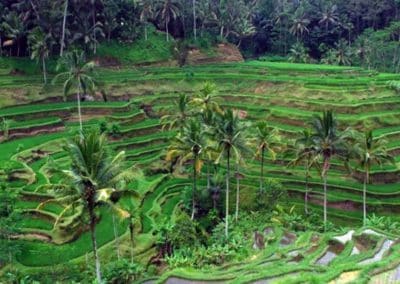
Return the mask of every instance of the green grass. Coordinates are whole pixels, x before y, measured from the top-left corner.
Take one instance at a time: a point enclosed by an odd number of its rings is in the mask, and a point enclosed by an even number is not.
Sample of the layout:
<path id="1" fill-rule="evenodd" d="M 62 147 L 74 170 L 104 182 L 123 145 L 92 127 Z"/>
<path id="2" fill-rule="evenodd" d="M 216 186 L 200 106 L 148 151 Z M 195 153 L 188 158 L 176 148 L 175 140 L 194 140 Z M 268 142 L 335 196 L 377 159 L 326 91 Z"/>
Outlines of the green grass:
<path id="1" fill-rule="evenodd" d="M 85 232 L 74 242 L 66 244 L 60 246 L 32 241 L 32 242 L 24 241 L 22 252 L 18 258 L 18 261 L 25 266 L 48 266 L 65 262 L 84 255 L 86 253 L 91 252 L 91 241 L 89 232 Z M 101 211 L 102 220 L 96 227 L 96 233 L 98 245 L 100 247 L 109 242 L 114 238 L 113 233 L 109 226 L 112 222 L 112 214 L 109 214 L 109 209 L 103 208 Z M 118 222 L 117 224 L 119 233 L 123 233 L 127 228 L 126 222 Z"/>
<path id="2" fill-rule="evenodd" d="M 155 32 L 152 28 L 149 32 L 149 37 L 147 41 L 143 40 L 130 44 L 126 43 L 115 42 L 105 43 L 99 46 L 96 56 L 105 57 L 111 57 L 115 58 L 123 64 L 135 64 L 157 62 L 172 59 L 172 50 L 174 45 L 174 41 L 166 42 L 164 33 Z"/>

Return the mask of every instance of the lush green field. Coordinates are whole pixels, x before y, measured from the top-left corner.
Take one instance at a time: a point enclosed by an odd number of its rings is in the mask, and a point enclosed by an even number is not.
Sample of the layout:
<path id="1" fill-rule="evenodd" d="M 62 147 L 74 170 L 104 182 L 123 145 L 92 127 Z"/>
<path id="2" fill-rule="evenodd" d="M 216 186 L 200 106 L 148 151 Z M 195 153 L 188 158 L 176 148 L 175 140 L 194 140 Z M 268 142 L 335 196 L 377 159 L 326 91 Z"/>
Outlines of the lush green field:
<path id="1" fill-rule="evenodd" d="M 221 106 L 246 111 L 248 121 L 267 120 L 270 126 L 279 129 L 285 143 L 297 136 L 309 123 L 313 116 L 328 108 L 337 112 L 341 130 L 350 126 L 359 130 L 372 129 L 377 136 L 386 137 L 396 161 L 400 161 L 398 140 L 400 129 L 396 122 L 400 119 L 400 97 L 386 86 L 387 80 L 400 80 L 399 74 L 378 74 L 358 68 L 331 66 L 251 61 L 243 63 L 179 68 L 163 67 L 124 68 L 119 70 L 99 69 L 96 74 L 110 100 L 124 96 L 124 100 L 104 102 L 86 102 L 81 105 L 86 127 L 98 127 L 104 120 L 109 128 L 117 124 L 120 132 L 110 138 L 109 149 L 126 151 L 128 165 L 136 165 L 142 174 L 129 188 L 139 192 L 140 196 L 133 200 L 124 199 L 119 202 L 124 206 L 133 206 L 139 214 L 135 227 L 135 259 L 145 264 L 154 253 L 155 241 L 152 231 L 167 217 L 173 220 L 175 209 L 180 206 L 182 192 L 191 182 L 188 175 L 175 177 L 162 173 L 153 174 L 150 169 L 161 168 L 169 142 L 175 131 L 162 131 L 159 116 L 176 111 L 174 104 L 180 92 L 194 95 L 207 79 L 216 82 L 219 90 L 218 99 Z M 50 94 L 58 97 L 58 101 L 35 103 L 40 97 L 29 97 L 30 103 L 14 107 L 15 99 L 0 101 L 0 106 L 8 106 L 0 109 L 0 116 L 11 120 L 10 131 L 23 134 L 19 137 L 0 144 L 0 165 L 12 161 L 11 170 L 24 169 L 25 175 L 10 183 L 11 187 L 21 190 L 17 207 L 26 213 L 20 222 L 27 239 L 21 236 L 22 252 L 17 259 L 16 267 L 27 273 L 39 273 L 49 267 L 68 262 L 83 266 L 91 249 L 89 233 L 75 231 L 66 236 L 61 234 L 53 224 L 64 208 L 54 202 L 38 209 L 40 202 L 53 198 L 52 193 L 46 191 L 46 185 L 59 183 L 59 176 L 49 173 L 47 167 L 53 163 L 68 169 L 69 162 L 62 147 L 63 140 L 77 134 L 76 109 L 75 101 L 61 102 L 60 86 L 53 86 Z M 299 278 L 315 283 L 326 283 L 336 279 L 346 272 L 357 271 L 357 275 L 353 280 L 362 283 L 386 270 L 392 271 L 398 263 L 398 245 L 391 248 L 392 253 L 381 262 L 363 266 L 359 262 L 372 256 L 384 239 L 379 237 L 377 246 L 357 256 L 351 255 L 354 242 L 349 242 L 335 260 L 329 266 L 319 266 L 314 263 L 324 255 L 334 234 L 321 235 L 314 252 L 309 253 L 311 233 L 300 233 L 296 242 L 287 247 L 280 247 L 279 241 L 284 233 L 281 228 L 276 228 L 275 238 L 264 251 L 255 253 L 254 258 L 243 264 L 232 265 L 229 269 L 215 270 L 211 273 L 186 269 L 178 269 L 165 273 L 159 280 L 182 278 L 205 280 L 227 280 L 240 283 L 271 279 L 288 283 L 298 283 Z M 328 180 L 329 217 L 342 220 L 342 224 L 359 224 L 361 213 L 357 210 L 347 210 L 342 204 L 350 202 L 354 208 L 361 209 L 362 184 L 335 159 Z M 368 186 L 367 203 L 378 215 L 393 215 L 394 220 L 400 218 L 391 212 L 398 212 L 400 205 L 400 186 L 397 164 L 373 168 L 374 183 Z M 280 153 L 275 161 L 267 158 L 266 177 L 278 179 L 290 195 L 289 206 L 294 205 L 301 211 L 304 189 L 304 169 L 300 166 L 288 169 L 285 165 L 291 158 Z M 113 219 L 106 208 L 101 208 L 97 233 L 101 259 L 106 260 L 117 258 L 114 251 L 115 239 L 128 242 L 128 226 L 126 222 L 118 222 L 116 237 L 110 228 Z M 244 178 L 241 182 L 242 207 L 249 208 L 248 196 L 253 196 L 258 186 L 259 161 L 248 157 L 249 161 L 243 170 Z M 40 76 L 32 75 L 11 76 L 5 71 L 0 73 L 0 86 L 10 89 L 40 88 Z M 321 207 L 319 202 L 323 188 L 318 172 L 313 170 L 309 185 L 312 189 L 312 207 L 320 214 Z M 297 263 L 291 262 L 290 251 L 296 251 L 305 257 Z M 137 54 L 125 54 L 126 60 L 134 62 Z M 207 178 L 204 171 L 198 184 L 203 187 Z M 151 106 L 152 116 L 142 110 L 143 105 Z M 39 127 L 45 131 L 39 134 L 32 132 Z M 49 131 L 59 124 L 63 125 L 54 132 Z M 43 237 L 52 240 L 44 243 Z M 160 57 L 167 51 L 160 50 Z M 38 149 L 45 154 L 39 156 Z"/>

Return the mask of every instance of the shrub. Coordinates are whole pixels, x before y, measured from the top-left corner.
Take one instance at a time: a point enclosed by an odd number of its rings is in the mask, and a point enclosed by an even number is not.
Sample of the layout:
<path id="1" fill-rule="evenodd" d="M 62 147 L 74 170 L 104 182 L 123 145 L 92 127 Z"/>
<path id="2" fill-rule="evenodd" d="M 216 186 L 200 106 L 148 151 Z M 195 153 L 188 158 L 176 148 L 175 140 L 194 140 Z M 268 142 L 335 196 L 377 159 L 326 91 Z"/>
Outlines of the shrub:
<path id="1" fill-rule="evenodd" d="M 3 141 L 7 141 L 9 138 L 9 134 L 10 120 L 6 119 L 7 118 L 2 118 L 0 122 L 0 129 L 3 133 Z"/>
<path id="2" fill-rule="evenodd" d="M 295 43 L 290 50 L 289 55 L 289 59 L 288 57 L 289 62 L 296 63 L 308 63 L 310 60 L 309 51 L 310 50 L 300 43 Z"/>
<path id="3" fill-rule="evenodd" d="M 121 128 L 119 124 L 118 123 L 114 123 L 111 125 L 111 129 L 109 130 L 109 134 L 113 137 L 120 137 L 121 133 Z"/>
<path id="4" fill-rule="evenodd" d="M 108 131 L 108 126 L 106 121 L 104 120 L 102 120 L 99 124 L 99 129 L 101 134 L 102 132 L 102 134 Z"/>
<path id="5" fill-rule="evenodd" d="M 170 239 L 174 248 L 174 249 L 194 246 L 198 244 L 198 239 L 196 231 L 196 225 L 190 218 L 186 213 L 182 212 L 177 218 L 172 230 L 170 234 Z"/>
<path id="6" fill-rule="evenodd" d="M 399 234 L 400 232 L 400 223 L 398 222 L 393 221 L 391 217 L 385 216 L 376 216 L 375 214 L 371 214 L 373 215 L 368 216 L 366 222 L 366 226 L 368 226 L 376 228 L 387 232 L 395 234 Z"/>
<path id="7" fill-rule="evenodd" d="M 283 189 L 282 185 L 279 181 L 275 179 L 270 178 L 265 180 L 265 183 L 262 191 L 259 190 L 256 195 L 254 201 L 255 205 L 255 209 L 259 210 L 263 209 L 267 210 L 271 210 L 275 208 L 277 204 L 283 200 L 287 197 L 287 192 Z"/>
<path id="8" fill-rule="evenodd" d="M 109 263 L 104 270 L 104 278 L 107 283 L 131 283 L 143 277 L 145 273 L 145 270 L 143 266 L 137 263 L 133 263 L 125 259 L 122 259 L 117 261 Z"/>
<path id="9" fill-rule="evenodd" d="M 390 81 L 386 84 L 388 84 L 388 86 L 398 94 L 400 94 L 400 81 Z"/>

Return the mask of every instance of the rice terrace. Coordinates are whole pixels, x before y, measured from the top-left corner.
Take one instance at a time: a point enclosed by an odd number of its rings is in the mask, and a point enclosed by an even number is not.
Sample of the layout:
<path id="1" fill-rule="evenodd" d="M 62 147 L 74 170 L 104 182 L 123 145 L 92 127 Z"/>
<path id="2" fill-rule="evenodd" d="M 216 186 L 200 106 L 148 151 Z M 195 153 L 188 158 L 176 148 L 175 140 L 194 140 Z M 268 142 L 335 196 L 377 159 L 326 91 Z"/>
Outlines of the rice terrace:
<path id="1" fill-rule="evenodd" d="M 99 0 L 87 1 L 65 0 L 0 0 L 0 283 L 166 283 L 170 284 L 253 283 L 400 283 L 400 1 L 338 0 L 269 1 L 224 0 Z"/>

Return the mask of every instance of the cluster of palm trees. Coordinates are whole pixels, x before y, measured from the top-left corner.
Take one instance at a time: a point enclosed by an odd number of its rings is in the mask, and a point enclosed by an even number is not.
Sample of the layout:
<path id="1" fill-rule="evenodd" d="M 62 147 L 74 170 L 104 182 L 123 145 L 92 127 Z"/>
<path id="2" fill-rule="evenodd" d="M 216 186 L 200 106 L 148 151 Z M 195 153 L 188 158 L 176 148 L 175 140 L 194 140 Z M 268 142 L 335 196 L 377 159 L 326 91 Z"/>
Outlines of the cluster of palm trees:
<path id="1" fill-rule="evenodd" d="M 227 170 L 226 179 L 226 212 L 225 217 L 226 226 L 225 231 L 228 236 L 229 196 L 230 190 L 231 164 L 232 157 L 236 165 L 236 170 L 239 171 L 239 166 L 243 161 L 243 155 L 247 150 L 245 135 L 245 129 L 246 125 L 240 120 L 238 113 L 229 109 L 223 110 L 218 106 L 216 95 L 216 88 L 214 84 L 206 83 L 200 93 L 191 99 L 186 95 L 181 95 L 176 103 L 177 105 L 177 112 L 173 114 L 162 117 L 162 123 L 174 127 L 178 128 L 178 134 L 173 140 L 168 150 L 166 158 L 167 161 L 179 160 L 179 166 L 187 162 L 191 162 L 193 169 L 192 208 L 191 219 L 195 217 L 196 212 L 197 178 L 204 164 L 214 163 L 219 164 L 222 158 L 225 157 Z M 236 213 L 239 205 L 237 200 Z M 237 192 L 237 199 L 238 201 L 239 192 Z M 211 176 L 208 174 L 208 181 Z"/>
<path id="2" fill-rule="evenodd" d="M 367 217 L 366 201 L 367 189 L 367 185 L 370 181 L 370 177 L 371 167 L 375 164 L 380 165 L 394 161 L 392 157 L 388 152 L 386 147 L 387 141 L 379 137 L 374 137 L 372 131 L 368 131 L 363 134 L 349 128 L 341 132 L 337 127 L 337 120 L 332 111 L 324 111 L 322 116 L 316 116 L 311 124 L 312 129 L 305 130 L 300 138 L 295 143 L 296 158 L 289 164 L 296 165 L 303 162 L 305 169 L 306 182 L 305 205 L 305 211 L 308 211 L 307 205 L 309 192 L 308 187 L 308 179 L 310 176 L 310 169 L 313 167 L 317 168 L 321 175 L 323 182 L 323 192 L 324 224 L 327 225 L 327 184 L 328 174 L 331 167 L 332 159 L 336 158 L 344 163 L 345 167 L 350 171 L 352 170 L 351 164 L 354 164 L 354 169 L 360 169 L 364 172 L 363 195 L 363 224 L 365 225 Z"/>
<path id="3" fill-rule="evenodd" d="M 211 163 L 219 165 L 225 157 L 226 164 L 225 233 L 228 237 L 230 198 L 230 179 L 234 164 L 237 188 L 235 218 L 238 219 L 239 203 L 239 189 L 240 167 L 246 164 L 244 158 L 253 155 L 260 159 L 260 192 L 264 188 L 264 171 L 265 155 L 274 160 L 278 152 L 284 153 L 294 158 L 288 163 L 288 167 L 303 165 L 305 172 L 305 212 L 308 213 L 309 191 L 309 180 L 312 168 L 316 169 L 323 182 L 323 221 L 326 228 L 327 220 L 328 175 L 333 159 L 342 161 L 348 170 L 360 168 L 364 173 L 363 202 L 363 221 L 365 225 L 367 214 L 367 185 L 370 181 L 371 166 L 393 161 L 386 147 L 386 141 L 378 137 L 374 137 L 372 131 L 368 131 L 363 135 L 356 131 L 349 128 L 342 131 L 338 129 L 336 117 L 332 111 L 324 111 L 321 116 L 316 116 L 310 123 L 310 128 L 303 131 L 302 135 L 294 142 L 283 143 L 282 138 L 277 129 L 269 127 L 266 121 L 257 122 L 255 126 L 243 120 L 243 112 L 229 109 L 222 109 L 217 102 L 215 85 L 207 83 L 199 94 L 190 98 L 186 95 L 181 95 L 176 103 L 177 107 L 174 114 L 163 116 L 162 121 L 165 126 L 175 127 L 178 133 L 171 143 L 166 156 L 167 161 L 176 162 L 180 167 L 191 163 L 193 171 L 192 206 L 191 219 L 195 218 L 199 204 L 196 204 L 197 196 L 197 181 L 203 165 Z M 208 180 L 211 175 L 207 174 Z"/>

